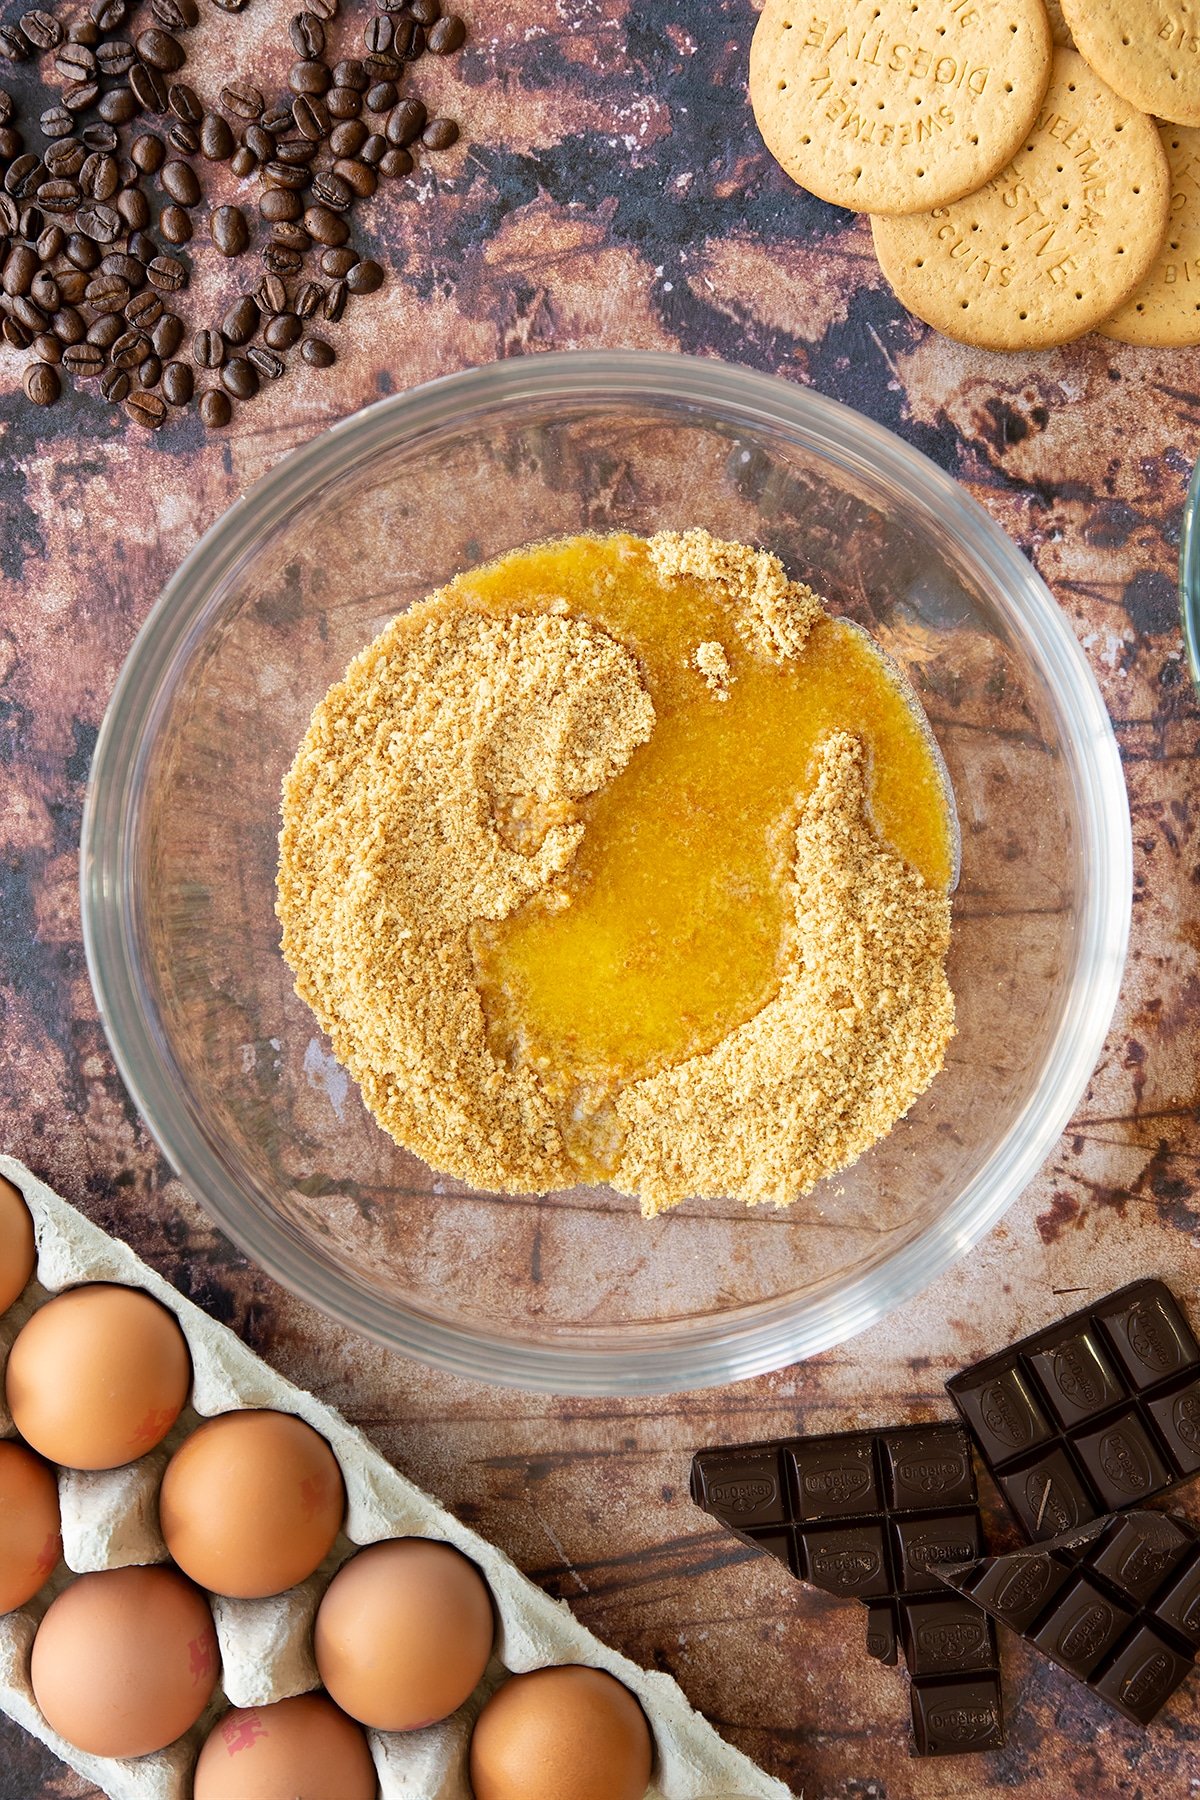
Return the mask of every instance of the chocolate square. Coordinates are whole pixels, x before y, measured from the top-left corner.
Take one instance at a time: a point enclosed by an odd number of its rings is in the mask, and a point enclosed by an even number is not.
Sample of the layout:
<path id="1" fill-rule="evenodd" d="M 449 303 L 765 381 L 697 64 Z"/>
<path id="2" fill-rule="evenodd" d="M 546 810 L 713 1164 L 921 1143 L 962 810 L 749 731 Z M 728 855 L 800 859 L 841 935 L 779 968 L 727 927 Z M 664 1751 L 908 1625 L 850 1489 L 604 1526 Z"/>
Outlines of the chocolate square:
<path id="1" fill-rule="evenodd" d="M 1140 1284 L 1142 1290 L 1132 1297 L 1099 1307 L 1096 1312 L 1129 1379 L 1139 1391 L 1163 1381 L 1171 1375 L 1193 1366 L 1200 1368 L 1200 1347 L 1172 1294 L 1159 1282 Z"/>
<path id="2" fill-rule="evenodd" d="M 1149 1626 L 1140 1625 L 1093 1684 L 1095 1691 L 1117 1708 L 1140 1724 L 1147 1725 L 1192 1671 L 1194 1664 L 1181 1655 Z"/>
<path id="3" fill-rule="evenodd" d="M 1027 1535 L 1032 1538 L 1048 1538 L 1069 1531 L 1095 1517 L 1097 1513 L 1064 1449 L 1056 1447 L 1031 1467 L 998 1477 L 999 1484 Z"/>
<path id="4" fill-rule="evenodd" d="M 999 1675 L 990 1674 L 974 1680 L 914 1683 L 911 1691 L 913 1729 L 918 1755 L 961 1754 L 996 1749 L 1004 1744 L 1002 1703 Z"/>
<path id="5" fill-rule="evenodd" d="M 977 1495 L 969 1442 L 964 1432 L 956 1425 L 943 1425 L 918 1433 L 907 1431 L 881 1434 L 885 1477 L 888 1484 L 891 1508 L 898 1511 L 973 1504 Z"/>
<path id="6" fill-rule="evenodd" d="M 1131 1621 L 1133 1615 L 1084 1577 L 1057 1598 L 1049 1615 L 1029 1636 L 1048 1656 L 1085 1681 Z"/>
<path id="7" fill-rule="evenodd" d="M 974 1560 L 981 1554 L 981 1533 L 978 1512 L 966 1511 L 957 1514 L 921 1515 L 892 1521 L 896 1550 L 896 1564 L 900 1587 L 903 1592 L 938 1592 L 944 1589 L 937 1569 Z"/>
<path id="8" fill-rule="evenodd" d="M 1149 1401 L 1148 1408 L 1174 1462 L 1183 1474 L 1193 1474 L 1200 1470 L 1200 1379 L 1169 1395 Z"/>
<path id="9" fill-rule="evenodd" d="M 797 1553 L 792 1534 L 786 1530 L 778 1531 L 755 1528 L 746 1534 L 757 1548 L 773 1556 L 785 1566 L 793 1575 L 798 1574 Z"/>
<path id="10" fill-rule="evenodd" d="M 1053 1412 L 1062 1425 L 1071 1426 L 1094 1416 L 1122 1400 L 1126 1390 L 1101 1346 L 1099 1333 L 1082 1325 L 1049 1342 L 1029 1358 Z"/>
<path id="11" fill-rule="evenodd" d="M 1133 1505 L 1169 1484 L 1171 1477 L 1149 1436 L 1136 1414 L 1131 1413 L 1093 1433 L 1075 1438 L 1074 1445 L 1105 1508 L 1115 1510 Z"/>
<path id="12" fill-rule="evenodd" d="M 866 1644 L 868 1655 L 890 1666 L 897 1662 L 898 1650 L 898 1637 L 895 1608 L 890 1600 L 869 1605 Z"/>
<path id="13" fill-rule="evenodd" d="M 880 1505 L 871 1438 L 837 1437 L 792 1441 L 784 1449 L 796 1500 L 796 1517 L 802 1521 L 878 1512 Z"/>
<path id="14" fill-rule="evenodd" d="M 1050 1439 L 1053 1433 L 1021 1371 L 1016 1366 L 996 1369 L 968 1385 L 950 1384 L 953 1396 L 977 1437 L 986 1458 L 998 1468 Z"/>
<path id="15" fill-rule="evenodd" d="M 1188 1642 L 1200 1650 L 1200 1549 L 1194 1559 L 1158 1598 L 1155 1611 L 1164 1624 L 1174 1629 Z"/>
<path id="16" fill-rule="evenodd" d="M 1151 1522 L 1145 1513 L 1123 1519 L 1104 1539 L 1089 1559 L 1089 1565 L 1140 1604 L 1149 1601 L 1187 1554 L 1192 1540 L 1179 1526 L 1165 1516 Z"/>
<path id="17" fill-rule="evenodd" d="M 905 1602 L 901 1608 L 902 1632 L 906 1662 L 912 1677 L 917 1680 L 930 1676 L 977 1672 L 996 1668 L 997 1658 L 994 1630 L 985 1612 L 960 1596 L 947 1594 L 945 1599 L 932 1598 Z"/>
<path id="18" fill-rule="evenodd" d="M 773 1446 L 743 1450 L 701 1452 L 693 1460 L 693 1496 L 704 1509 L 736 1530 L 743 1531 L 754 1525 L 787 1524 L 788 1512 L 778 1453 Z"/>
<path id="19" fill-rule="evenodd" d="M 890 1593 L 892 1587 L 883 1527 L 878 1523 L 864 1523 L 852 1528 L 814 1527 L 799 1532 L 802 1577 L 825 1592 L 841 1597 L 865 1599 Z"/>
<path id="20" fill-rule="evenodd" d="M 991 1559 L 966 1590 L 974 1600 L 1015 1631 L 1022 1632 L 1035 1620 L 1054 1596 L 1067 1582 L 1071 1571 L 1047 1552 L 1030 1552 Z"/>

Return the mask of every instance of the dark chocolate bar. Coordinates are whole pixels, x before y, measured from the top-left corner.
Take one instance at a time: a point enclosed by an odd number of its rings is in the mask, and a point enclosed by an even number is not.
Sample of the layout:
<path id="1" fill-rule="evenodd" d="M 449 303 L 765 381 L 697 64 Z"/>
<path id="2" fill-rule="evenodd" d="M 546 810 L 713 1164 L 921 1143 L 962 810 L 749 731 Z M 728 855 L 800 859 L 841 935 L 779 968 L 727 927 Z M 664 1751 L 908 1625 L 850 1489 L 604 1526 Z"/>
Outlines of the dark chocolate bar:
<path id="1" fill-rule="evenodd" d="M 1165 1514 L 1134 1510 L 1109 1515 L 1033 1549 L 977 1560 L 963 1568 L 942 1571 L 944 1581 L 1028 1640 L 1136 1724 L 1147 1725 L 1191 1672 L 1200 1648 L 1200 1533 Z"/>
<path id="2" fill-rule="evenodd" d="M 858 1600 L 868 1607 L 867 1644 L 870 1655 L 894 1664 L 901 1644 L 912 1682 L 913 1725 L 918 1754 L 943 1754 L 989 1749 L 1004 1743 L 995 1631 L 981 1609 L 955 1596 L 950 1604 L 937 1570 L 979 1557 L 983 1541 L 969 1441 L 959 1426 L 945 1424 L 851 1433 L 701 1451 L 692 1460 L 692 1493 L 697 1503 L 744 1541 L 779 1558 L 794 1576 L 838 1598 Z"/>
<path id="3" fill-rule="evenodd" d="M 946 1386 L 1000 1490 L 1025 1534 L 1033 1540 L 1053 1538 L 1107 1513 L 1140 1504 L 1200 1470 L 1200 1346 L 1174 1296 L 1162 1282 L 1144 1279 L 1112 1294 L 953 1377 Z"/>

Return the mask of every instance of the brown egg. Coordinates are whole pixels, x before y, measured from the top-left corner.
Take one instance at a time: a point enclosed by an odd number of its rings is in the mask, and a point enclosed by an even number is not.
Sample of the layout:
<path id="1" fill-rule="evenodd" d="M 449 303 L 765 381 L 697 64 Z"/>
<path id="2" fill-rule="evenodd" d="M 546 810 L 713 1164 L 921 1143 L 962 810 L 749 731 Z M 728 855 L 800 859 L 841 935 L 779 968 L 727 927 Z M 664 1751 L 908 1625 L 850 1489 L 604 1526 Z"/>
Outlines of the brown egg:
<path id="1" fill-rule="evenodd" d="M 36 1251 L 32 1217 L 19 1190 L 5 1178 L 0 1177 L 0 1312 L 5 1311 L 19 1297 L 31 1278 L 35 1267 Z"/>
<path id="2" fill-rule="evenodd" d="M 478 1718 L 471 1741 L 470 1776 L 475 1800 L 643 1800 L 651 1775 L 653 1752 L 650 1730 L 638 1702 L 624 1686 L 606 1672 L 570 1664 L 512 1677 L 497 1690 Z"/>
<path id="3" fill-rule="evenodd" d="M 157 1566 L 113 1570 L 79 1576 L 51 1604 L 33 1642 L 31 1677 L 36 1702 L 51 1727 L 76 1748 L 103 1757 L 137 1757 L 165 1747 L 189 1729 L 203 1712 L 216 1684 L 220 1666 L 217 1640 L 207 1599 L 175 1569 Z"/>
<path id="4" fill-rule="evenodd" d="M 98 1283 L 67 1290 L 34 1313 L 15 1339 L 7 1365 L 6 1386 L 8 1404 L 19 1433 L 52 1462 L 79 1469 L 107 1469 L 129 1462 L 155 1446 L 167 1433 L 187 1399 L 192 1369 L 186 1341 L 174 1315 L 139 1288 Z"/>
<path id="5" fill-rule="evenodd" d="M 160 1493 L 160 1522 L 168 1550 L 180 1567 L 202 1586 L 223 1595 L 252 1599 L 277 1594 L 310 1576 L 328 1552 L 340 1528 L 345 1508 L 345 1489 L 339 1465 L 327 1442 L 307 1424 L 292 1415 L 266 1410 L 240 1410 L 211 1419 L 186 1438 L 167 1467 Z"/>
<path id="6" fill-rule="evenodd" d="M 376 1800 L 377 1778 L 364 1731 L 323 1695 L 311 1694 L 252 1709 L 232 1709 L 217 1721 L 202 1748 L 194 1775 L 193 1800 L 331 1800 Z"/>
<path id="7" fill-rule="evenodd" d="M 314 1648 L 321 1679 L 336 1702 L 353 1717 L 380 1730 L 409 1731 L 433 1723 L 455 1711 L 477 1686 L 491 1654 L 495 1627 L 489 1591 L 475 1565 L 448 1544 L 417 1538 L 388 1540 L 363 1549 L 340 1569 L 322 1599 L 315 1621 Z"/>
<path id="8" fill-rule="evenodd" d="M 0 1443 L 0 1615 L 24 1604 L 40 1590 L 62 1555 L 58 1493 L 54 1472 L 26 1446 L 6 1440 Z"/>

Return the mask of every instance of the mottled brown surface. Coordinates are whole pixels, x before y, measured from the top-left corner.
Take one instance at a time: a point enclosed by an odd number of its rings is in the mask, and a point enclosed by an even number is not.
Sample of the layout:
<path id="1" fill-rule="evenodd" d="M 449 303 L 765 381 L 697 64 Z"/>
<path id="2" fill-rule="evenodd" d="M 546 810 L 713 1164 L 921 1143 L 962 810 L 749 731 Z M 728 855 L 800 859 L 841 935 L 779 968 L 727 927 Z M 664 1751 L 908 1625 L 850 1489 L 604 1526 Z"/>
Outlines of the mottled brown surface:
<path id="1" fill-rule="evenodd" d="M 956 348 L 909 321 L 882 286 L 865 227 L 797 192 L 767 161 L 743 100 L 750 0 L 524 0 L 476 5 L 473 41 L 455 67 L 437 72 L 468 139 L 418 191 L 376 203 L 366 219 L 396 277 L 342 329 L 336 370 L 287 380 L 207 444 L 191 424 L 151 440 L 86 399 L 34 416 L 16 396 L 16 361 L 0 352 L 0 694 L 5 772 L 0 880 L 0 1140 L 299 1382 L 336 1404 L 397 1461 L 633 1657 L 669 1669 L 721 1729 L 810 1800 L 940 1800 L 953 1796 L 1187 1797 L 1200 1784 L 1200 1681 L 1144 1737 L 1012 1643 L 1005 1645 L 1010 1746 L 987 1760 L 911 1762 L 903 1677 L 866 1661 L 861 1616 L 806 1592 L 714 1530 L 686 1499 L 687 1454 L 698 1443 L 943 1413 L 942 1379 L 956 1366 L 1134 1273 L 1163 1273 L 1200 1307 L 1197 1050 L 1200 1033 L 1200 717 L 1182 666 L 1173 592 L 1181 500 L 1200 441 L 1199 355 L 1130 351 L 1098 340 L 1013 362 Z M 816 387 L 881 419 L 960 478 L 1030 553 L 1084 643 L 1116 722 L 1133 803 L 1136 885 L 1132 947 L 1121 1005 L 1100 1066 L 1058 1151 L 1000 1229 L 907 1313 L 820 1360 L 732 1390 L 630 1404 L 532 1399 L 409 1366 L 326 1324 L 243 1263 L 164 1168 L 117 1081 L 96 1017 L 80 949 L 76 846 L 84 782 L 99 717 L 137 626 L 176 562 L 239 492 L 295 443 L 379 394 L 464 365 L 555 346 L 669 347 L 740 360 Z M 0 1728 L 2 1800 L 93 1793 L 7 1724 Z M 254 0 L 244 20 L 262 33 L 285 6 Z M 218 14 L 214 41 L 238 27 Z"/>

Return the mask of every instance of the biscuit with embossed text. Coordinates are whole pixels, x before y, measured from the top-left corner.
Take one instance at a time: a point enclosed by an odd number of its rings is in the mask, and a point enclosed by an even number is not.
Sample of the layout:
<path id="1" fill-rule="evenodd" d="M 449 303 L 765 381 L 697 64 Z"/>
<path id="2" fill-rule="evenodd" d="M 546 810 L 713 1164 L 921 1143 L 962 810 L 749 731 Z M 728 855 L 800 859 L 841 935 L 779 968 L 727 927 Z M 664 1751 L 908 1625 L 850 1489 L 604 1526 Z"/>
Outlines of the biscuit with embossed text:
<path id="1" fill-rule="evenodd" d="M 875 246 L 883 271 L 904 305 L 921 319 L 959 341 L 997 350 L 1034 350 L 1070 341 L 1108 320 L 1148 276 L 1166 234 L 1170 188 L 1168 164 L 1154 122 L 1114 93 L 1076 52 L 1062 48 L 1055 53 L 1053 78 L 1038 120 L 1010 163 L 976 194 L 916 218 L 873 220 Z"/>
<path id="2" fill-rule="evenodd" d="M 1061 0 L 1063 14 L 1079 49 L 1094 70 L 1134 106 L 1165 121 L 1200 126 L 1200 0 Z"/>
<path id="3" fill-rule="evenodd" d="M 1114 316 L 1099 328 L 1103 335 L 1131 345 L 1175 348 L 1200 344 L 1200 128 L 1164 124 L 1159 133 L 1171 172 L 1171 201 L 1166 237 L 1148 277 Z"/>
<path id="4" fill-rule="evenodd" d="M 975 190 L 1009 161 L 1034 120 L 1049 79 L 1053 47 L 1043 0 L 768 0 L 752 39 L 749 92 L 758 126 L 770 151 L 793 179 L 821 198 L 861 212 L 900 215 L 923 212 Z"/>

